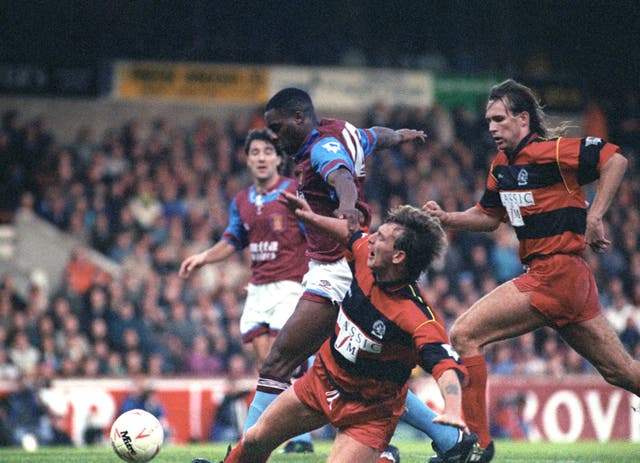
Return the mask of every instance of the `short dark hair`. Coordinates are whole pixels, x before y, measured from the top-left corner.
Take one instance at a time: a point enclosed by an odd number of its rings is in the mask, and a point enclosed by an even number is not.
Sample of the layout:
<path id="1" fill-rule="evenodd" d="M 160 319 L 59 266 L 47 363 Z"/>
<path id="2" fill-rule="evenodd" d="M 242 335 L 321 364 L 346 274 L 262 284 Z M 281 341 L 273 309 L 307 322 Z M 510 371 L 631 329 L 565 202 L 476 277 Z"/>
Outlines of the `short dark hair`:
<path id="1" fill-rule="evenodd" d="M 406 205 L 401 205 L 390 210 L 384 222 L 400 225 L 403 229 L 403 233 L 395 239 L 394 248 L 405 252 L 405 267 L 408 280 L 413 282 L 419 278 L 421 273 L 431 267 L 435 260 L 442 256 L 446 250 L 447 242 L 445 233 L 438 218 L 412 206 Z"/>
<path id="2" fill-rule="evenodd" d="M 315 111 L 313 103 L 309 94 L 305 91 L 299 88 L 289 87 L 281 90 L 271 97 L 265 107 L 265 112 L 274 109 L 272 110 L 280 111 L 286 114 L 290 114 L 299 111 L 307 114 L 315 120 Z"/>
<path id="3" fill-rule="evenodd" d="M 536 133 L 542 137 L 547 137 L 548 131 L 545 125 L 545 115 L 540 103 L 530 88 L 511 79 L 509 79 L 492 87 L 489 94 L 488 102 L 499 100 L 503 102 L 505 106 L 512 114 L 516 115 L 525 111 L 529 113 L 530 127 L 531 131 Z"/>
<path id="4" fill-rule="evenodd" d="M 277 154 L 282 157 L 283 155 L 282 151 L 275 142 L 273 135 L 271 131 L 267 129 L 254 129 L 249 132 L 245 139 L 244 146 L 244 150 L 246 154 L 249 154 L 250 144 L 255 140 L 261 140 L 269 143 L 274 146 Z"/>

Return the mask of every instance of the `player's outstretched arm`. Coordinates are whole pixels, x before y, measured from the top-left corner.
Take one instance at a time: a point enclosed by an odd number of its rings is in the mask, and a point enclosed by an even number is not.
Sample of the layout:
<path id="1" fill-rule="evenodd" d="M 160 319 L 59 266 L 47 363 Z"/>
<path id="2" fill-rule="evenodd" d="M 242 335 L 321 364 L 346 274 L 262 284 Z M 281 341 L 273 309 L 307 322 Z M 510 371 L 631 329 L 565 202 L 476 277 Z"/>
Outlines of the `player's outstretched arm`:
<path id="1" fill-rule="evenodd" d="M 224 240 L 222 240 L 217 242 L 214 246 L 200 253 L 195 254 L 188 257 L 182 262 L 178 274 L 181 278 L 187 278 L 196 270 L 206 264 L 221 261 L 230 256 L 236 249 L 232 244 Z"/>
<path id="2" fill-rule="evenodd" d="M 455 426 L 469 433 L 469 429 L 462 417 L 461 392 L 461 387 L 458 375 L 454 369 L 450 369 L 443 372 L 437 381 L 440 390 L 444 400 L 444 409 L 443 413 L 434 418 L 432 422 Z"/>
<path id="3" fill-rule="evenodd" d="M 422 130 L 409 129 L 405 128 L 396 130 L 385 127 L 376 126 L 371 128 L 376 133 L 377 137 L 376 150 L 384 149 L 404 143 L 412 141 L 417 141 L 423 144 L 426 140 L 427 136 Z"/>
<path id="4" fill-rule="evenodd" d="M 312 211 L 308 203 L 303 199 L 285 190 L 280 191 L 283 203 L 291 210 L 298 219 L 307 224 L 317 228 L 335 240 L 343 244 L 347 243 L 352 233 L 349 231 L 348 220 L 319 215 Z"/>
<path id="5" fill-rule="evenodd" d="M 429 201 L 422 206 L 423 211 L 440 219 L 441 223 L 444 228 L 458 229 L 470 231 L 484 232 L 493 231 L 498 228 L 501 222 L 500 217 L 490 215 L 483 212 L 480 208 L 473 206 L 465 211 L 455 212 L 447 212 L 443 210 L 439 204 L 434 201 Z"/>

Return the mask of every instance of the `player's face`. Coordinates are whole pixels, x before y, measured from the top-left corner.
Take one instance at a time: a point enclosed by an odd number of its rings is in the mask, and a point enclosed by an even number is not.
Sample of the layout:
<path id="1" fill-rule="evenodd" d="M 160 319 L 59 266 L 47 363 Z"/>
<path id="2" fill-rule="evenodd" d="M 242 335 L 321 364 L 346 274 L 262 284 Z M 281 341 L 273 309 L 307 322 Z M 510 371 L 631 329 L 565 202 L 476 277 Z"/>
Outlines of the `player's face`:
<path id="1" fill-rule="evenodd" d="M 276 151 L 274 145 L 266 141 L 256 139 L 251 142 L 247 156 L 247 166 L 252 176 L 260 182 L 267 182 L 278 175 L 277 169 L 282 160 Z"/>
<path id="2" fill-rule="evenodd" d="M 367 261 L 367 265 L 376 273 L 378 277 L 384 276 L 390 269 L 393 264 L 396 263 L 399 251 L 394 248 L 396 238 L 402 232 L 401 227 L 396 224 L 384 223 L 379 227 L 377 232 L 369 236 L 369 255 Z"/>
<path id="3" fill-rule="evenodd" d="M 489 126 L 489 131 L 499 150 L 512 150 L 516 148 L 522 139 L 528 135 L 529 131 L 529 116 L 527 112 L 523 112 L 515 115 L 507 108 L 502 100 L 492 100 L 487 105 L 485 116 Z"/>
<path id="4" fill-rule="evenodd" d="M 301 146 L 307 135 L 304 122 L 305 122 L 304 114 L 297 112 L 292 115 L 286 115 L 274 109 L 265 112 L 264 117 L 266 126 L 272 131 L 275 136 L 276 143 L 289 155 L 295 155 Z"/>

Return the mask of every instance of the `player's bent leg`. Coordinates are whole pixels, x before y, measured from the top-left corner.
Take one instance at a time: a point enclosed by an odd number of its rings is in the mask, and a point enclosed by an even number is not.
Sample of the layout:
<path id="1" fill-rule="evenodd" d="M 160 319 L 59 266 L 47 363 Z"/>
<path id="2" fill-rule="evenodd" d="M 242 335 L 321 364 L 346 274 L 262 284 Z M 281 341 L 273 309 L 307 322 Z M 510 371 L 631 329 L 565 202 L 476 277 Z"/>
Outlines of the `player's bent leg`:
<path id="1" fill-rule="evenodd" d="M 314 301 L 300 299 L 294 312 L 280 331 L 269 352 L 261 368 L 256 393 L 249 409 L 245 426 L 245 431 L 255 423 L 263 412 L 277 396 L 289 387 L 291 374 L 296 367 L 317 351 L 319 347 L 332 330 L 337 314 L 337 310 L 327 299 L 321 299 Z"/>
<path id="2" fill-rule="evenodd" d="M 243 436 L 242 443 L 246 455 L 254 457 L 258 459 L 265 455 L 269 455 L 274 449 L 287 440 L 301 433 L 308 432 L 326 424 L 327 420 L 324 414 L 312 409 L 300 401 L 291 387 L 281 394 L 261 416 L 253 427 L 248 430 Z"/>
<path id="3" fill-rule="evenodd" d="M 454 447 L 458 441 L 459 435 L 459 430 L 454 426 L 446 425 L 439 423 L 434 423 L 433 419 L 438 415 L 430 408 L 418 397 L 409 389 L 405 401 L 405 411 L 400 419 L 404 422 L 421 431 L 431 438 L 435 445 L 444 452 Z"/>
<path id="4" fill-rule="evenodd" d="M 546 325 L 546 321 L 544 317 L 530 306 L 530 293 L 519 291 L 513 282 L 509 281 L 499 286 L 476 302 L 455 321 L 451 329 L 450 335 L 453 346 L 461 356 L 471 356 L 483 354 L 483 347 L 496 341 L 513 338 Z"/>
<path id="5" fill-rule="evenodd" d="M 329 463 L 351 463 L 356 462 L 371 463 L 375 463 L 380 455 L 380 451 L 357 441 L 343 432 L 338 431 L 327 461 Z"/>
<path id="6" fill-rule="evenodd" d="M 256 356 L 257 362 L 259 367 L 261 367 L 270 349 L 273 342 L 273 339 L 270 333 L 266 333 L 260 335 L 253 338 L 251 342 Z"/>
<path id="7" fill-rule="evenodd" d="M 595 367 L 607 382 L 631 392 L 636 395 L 640 395 L 640 362 L 633 359 L 625 349 L 618 336 L 604 316 L 601 314 L 587 321 L 562 327 L 557 330 L 566 342 Z"/>
<path id="8" fill-rule="evenodd" d="M 289 380 L 294 369 L 309 357 L 314 354 L 331 332 L 336 319 L 337 313 L 336 307 L 329 301 L 323 298 L 319 298 L 315 300 L 300 299 L 295 311 L 288 320 L 276 338 L 260 370 L 260 376 Z"/>
<path id="9" fill-rule="evenodd" d="M 487 378 L 487 367 L 483 352 L 484 346 L 500 340 L 512 338 L 534 330 L 546 324 L 544 317 L 530 307 L 530 294 L 519 290 L 513 282 L 509 281 L 499 286 L 472 305 L 453 325 L 450 334 L 453 346 L 461 356 L 462 361 L 469 373 L 468 383 L 462 388 L 462 403 L 465 420 L 471 431 L 477 433 L 479 449 L 483 452 L 491 447 L 492 441 L 489 429 L 486 398 Z"/>

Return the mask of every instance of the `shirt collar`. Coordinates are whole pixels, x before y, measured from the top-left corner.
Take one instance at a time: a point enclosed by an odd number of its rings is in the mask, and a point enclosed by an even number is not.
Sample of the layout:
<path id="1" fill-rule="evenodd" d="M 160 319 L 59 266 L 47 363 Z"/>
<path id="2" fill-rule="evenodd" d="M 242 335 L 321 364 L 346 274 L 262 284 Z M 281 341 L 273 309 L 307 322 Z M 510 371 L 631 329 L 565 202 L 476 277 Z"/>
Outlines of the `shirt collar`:
<path id="1" fill-rule="evenodd" d="M 293 159 L 296 161 L 300 160 L 307 151 L 312 142 L 313 144 L 320 134 L 320 133 L 317 129 L 313 129 L 311 133 L 307 137 L 303 143 L 300 149 L 293 155 Z"/>
<path id="2" fill-rule="evenodd" d="M 514 150 L 509 151 L 507 150 L 504 151 L 508 158 L 512 159 L 527 145 L 537 137 L 537 133 L 531 132 L 526 136 L 524 137 Z"/>

